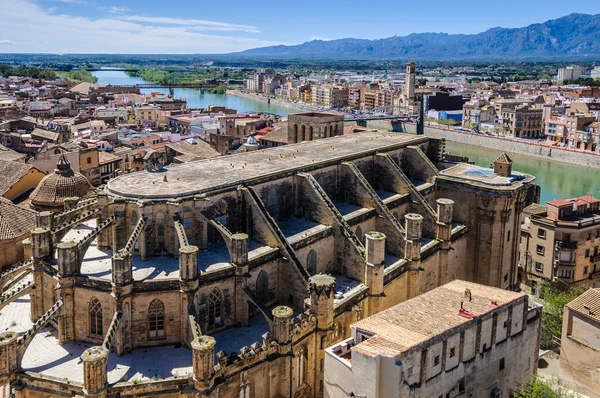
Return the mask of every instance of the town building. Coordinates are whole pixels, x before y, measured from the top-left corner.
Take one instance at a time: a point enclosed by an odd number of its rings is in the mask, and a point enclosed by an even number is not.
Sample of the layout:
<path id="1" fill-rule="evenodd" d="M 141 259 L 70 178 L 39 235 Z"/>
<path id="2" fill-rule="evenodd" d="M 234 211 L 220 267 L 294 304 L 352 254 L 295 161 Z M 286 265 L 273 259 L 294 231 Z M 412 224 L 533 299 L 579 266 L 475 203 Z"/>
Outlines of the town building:
<path id="1" fill-rule="evenodd" d="M 390 397 L 500 397 L 507 396 L 529 382 L 537 369 L 541 319 L 541 308 L 530 308 L 527 295 L 459 280 L 455 280 L 444 285 L 352 324 L 351 337 L 326 349 L 324 378 L 326 398 L 362 397 L 377 398 Z"/>
<path id="2" fill-rule="evenodd" d="M 576 149 L 585 149 L 590 143 L 590 149 L 592 144 L 598 144 L 592 140 L 591 134 L 584 134 L 585 127 L 597 121 L 596 117 L 589 114 L 567 114 L 563 115 L 556 115 L 545 122 L 545 133 L 547 140 L 557 146 L 561 146 Z"/>
<path id="3" fill-rule="evenodd" d="M 9 383 L 29 398 L 68 393 L 85 397 L 149 395 L 167 397 L 189 394 L 209 397 L 324 396 L 324 349 L 351 337 L 351 324 L 458 278 L 506 289 L 515 285 L 517 242 L 513 235 L 520 222 L 522 209 L 539 197 L 533 177 L 510 169 L 504 158 L 496 171 L 470 164 L 450 164 L 442 161 L 442 142 L 420 135 L 369 132 L 336 136 L 283 146 L 124 174 L 110 180 L 96 199 L 66 200 L 63 213 L 38 213 L 29 248 L 31 259 L 13 270 L 25 276 L 3 295 L 2 322 L 35 321 L 20 331 L 9 328 L 0 338 L 0 384 Z M 502 351 L 481 345 L 480 361 Z M 520 323 L 506 325 L 512 338 Z M 494 324 L 490 318 L 483 330 L 486 337 Z M 493 338 L 500 344 L 502 322 Z M 498 294 L 497 307 L 505 308 L 503 297 Z M 485 308 L 494 307 L 490 296 Z M 518 369 L 525 375 L 524 361 Z"/>
<path id="4" fill-rule="evenodd" d="M 288 116 L 288 124 L 287 131 L 288 135 L 287 144 L 299 143 L 305 141 L 309 141 L 343 135 L 344 121 L 344 116 L 340 115 L 324 113 L 309 112 L 307 113 L 301 113 L 293 114 Z"/>
<path id="5" fill-rule="evenodd" d="M 558 69 L 558 73 L 557 80 L 559 84 L 562 84 L 569 80 L 576 80 L 580 78 L 584 74 L 585 68 L 579 67 L 570 66 L 568 67 Z"/>
<path id="6" fill-rule="evenodd" d="M 600 385 L 600 376 L 597 370 L 600 366 L 600 319 L 600 289 L 595 288 L 588 290 L 565 306 L 564 311 L 560 353 L 560 368 L 571 375 L 575 379 L 578 392 L 593 397 L 598 396 L 598 385 Z"/>
<path id="7" fill-rule="evenodd" d="M 600 200 L 590 196 L 584 196 L 566 200 L 559 199 L 547 202 L 545 206 L 536 204 L 524 210 L 525 217 L 521 229 L 519 260 L 519 278 L 522 285 L 527 289 L 531 288 L 541 281 L 558 281 L 562 283 L 600 287 Z"/>
<path id="8" fill-rule="evenodd" d="M 534 138 L 540 138 L 544 136 L 543 117 L 543 109 L 531 107 L 530 105 L 524 104 L 515 107 L 502 110 L 502 119 L 501 129 L 503 134 L 511 137 Z"/>
<path id="9" fill-rule="evenodd" d="M 20 162 L 0 160 L 0 196 L 12 201 L 16 201 L 24 199 L 34 190 L 46 175 L 34 166 Z"/>

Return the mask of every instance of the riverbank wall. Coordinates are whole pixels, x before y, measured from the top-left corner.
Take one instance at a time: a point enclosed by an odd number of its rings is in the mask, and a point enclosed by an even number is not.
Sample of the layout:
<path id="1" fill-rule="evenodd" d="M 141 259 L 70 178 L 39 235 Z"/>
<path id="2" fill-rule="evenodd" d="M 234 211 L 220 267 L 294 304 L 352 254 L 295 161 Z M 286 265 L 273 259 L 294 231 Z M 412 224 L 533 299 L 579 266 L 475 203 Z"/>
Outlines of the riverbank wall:
<path id="1" fill-rule="evenodd" d="M 237 90 L 227 90 L 226 94 L 256 101 L 260 101 L 265 103 L 269 103 L 273 105 L 280 106 L 296 110 L 299 112 L 304 112 L 308 111 L 313 112 L 317 110 L 309 106 L 298 105 L 298 104 L 275 98 L 262 96 L 255 94 L 242 92 Z"/>
<path id="2" fill-rule="evenodd" d="M 578 151 L 557 147 L 552 147 L 535 142 L 526 142 L 522 140 L 517 140 L 471 133 L 440 127 L 425 126 L 424 130 L 424 134 L 431 138 L 444 139 L 459 143 L 483 147 L 495 150 L 499 152 L 507 152 L 534 157 L 581 166 L 600 169 L 600 155 Z M 409 133 L 416 133 L 416 124 L 408 123 L 402 124 L 402 130 Z M 377 128 L 384 129 L 384 126 L 380 123 L 371 126 Z M 391 130 L 391 123 L 388 128 Z"/>

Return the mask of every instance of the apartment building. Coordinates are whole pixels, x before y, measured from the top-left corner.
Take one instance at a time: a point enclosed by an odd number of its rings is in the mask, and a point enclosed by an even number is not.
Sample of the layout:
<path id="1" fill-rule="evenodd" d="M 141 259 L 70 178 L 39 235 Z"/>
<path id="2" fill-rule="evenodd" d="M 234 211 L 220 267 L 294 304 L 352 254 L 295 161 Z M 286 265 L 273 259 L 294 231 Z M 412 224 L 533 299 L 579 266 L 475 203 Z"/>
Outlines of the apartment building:
<path id="1" fill-rule="evenodd" d="M 563 283 L 599 287 L 600 283 L 600 200 L 590 196 L 583 196 L 565 200 L 561 199 L 548 202 L 545 206 L 536 204 L 530 206 L 524 210 L 525 217 L 521 229 L 521 234 L 519 256 L 519 281 L 524 288 L 531 288 L 541 281 L 559 281 Z"/>
<path id="2" fill-rule="evenodd" d="M 592 144 L 591 135 L 584 134 L 585 128 L 596 121 L 596 117 L 589 114 L 569 114 L 565 115 L 555 115 L 549 120 L 545 121 L 545 133 L 547 140 L 557 146 L 562 146 L 575 149 L 584 149 L 588 144 Z"/>
<path id="3" fill-rule="evenodd" d="M 510 108 L 502 111 L 502 119 L 501 127 L 504 134 L 513 137 L 534 138 L 538 138 L 542 137 L 544 133 L 543 124 L 543 109 L 539 108 L 535 108 L 528 104 L 517 105 L 515 108 Z"/>

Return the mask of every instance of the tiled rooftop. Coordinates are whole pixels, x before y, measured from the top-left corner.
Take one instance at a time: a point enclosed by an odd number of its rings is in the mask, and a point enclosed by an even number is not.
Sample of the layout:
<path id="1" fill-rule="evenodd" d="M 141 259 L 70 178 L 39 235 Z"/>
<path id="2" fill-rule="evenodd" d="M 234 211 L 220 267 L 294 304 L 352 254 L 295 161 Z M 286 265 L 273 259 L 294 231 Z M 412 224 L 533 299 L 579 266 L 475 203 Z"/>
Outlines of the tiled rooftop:
<path id="1" fill-rule="evenodd" d="M 463 309 L 475 316 L 480 316 L 494 310 L 498 307 L 525 296 L 525 293 L 517 293 L 460 280 L 456 280 L 355 323 L 353 327 L 375 336 L 355 346 L 355 350 L 369 354 L 387 354 L 395 355 L 444 332 L 468 322 L 470 318 L 458 315 L 463 300 Z M 471 300 L 465 297 L 466 288 L 471 291 Z"/>
<path id="2" fill-rule="evenodd" d="M 600 288 L 596 288 L 588 290 L 566 305 L 567 307 L 588 317 L 595 319 L 596 321 L 600 321 Z"/>

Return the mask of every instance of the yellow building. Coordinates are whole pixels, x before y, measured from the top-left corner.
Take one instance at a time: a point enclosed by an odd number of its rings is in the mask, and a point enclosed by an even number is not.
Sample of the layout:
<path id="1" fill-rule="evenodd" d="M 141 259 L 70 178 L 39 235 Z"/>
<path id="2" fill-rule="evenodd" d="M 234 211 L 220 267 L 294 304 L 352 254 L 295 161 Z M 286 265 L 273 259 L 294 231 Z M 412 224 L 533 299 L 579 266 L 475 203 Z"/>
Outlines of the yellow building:
<path id="1" fill-rule="evenodd" d="M 45 174 L 33 166 L 19 162 L 0 160 L 0 196 L 1 196 L 12 201 L 21 197 L 34 189 L 45 176 Z"/>

